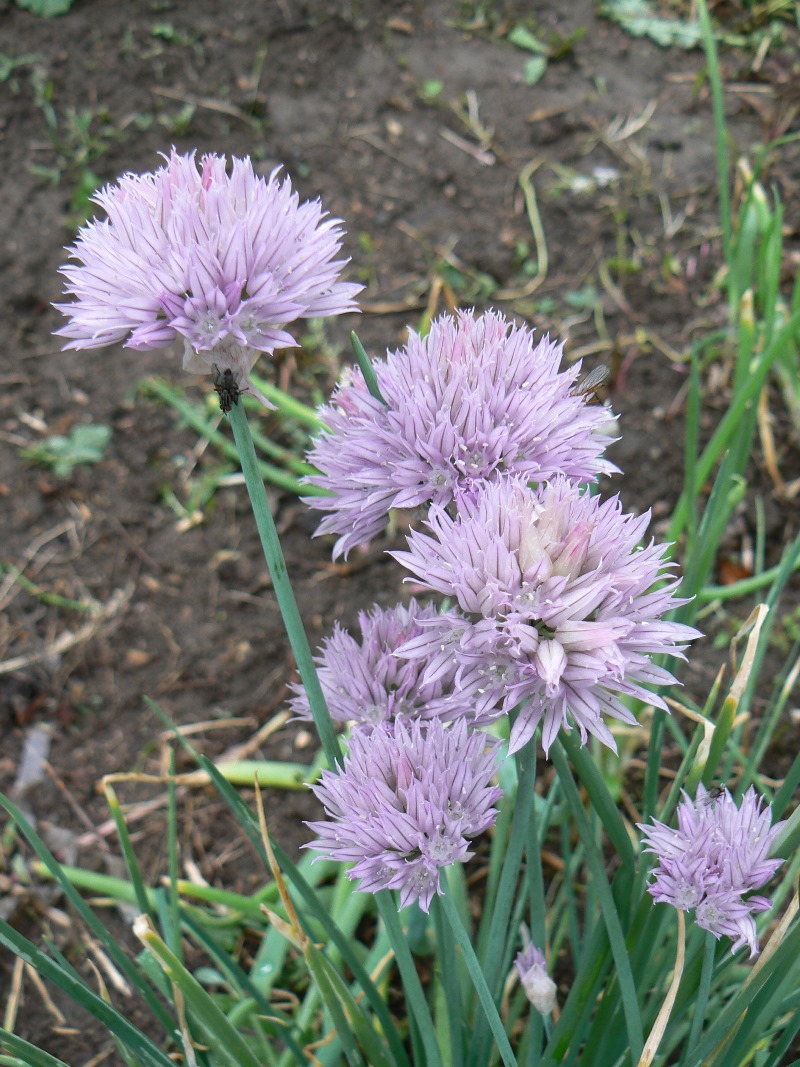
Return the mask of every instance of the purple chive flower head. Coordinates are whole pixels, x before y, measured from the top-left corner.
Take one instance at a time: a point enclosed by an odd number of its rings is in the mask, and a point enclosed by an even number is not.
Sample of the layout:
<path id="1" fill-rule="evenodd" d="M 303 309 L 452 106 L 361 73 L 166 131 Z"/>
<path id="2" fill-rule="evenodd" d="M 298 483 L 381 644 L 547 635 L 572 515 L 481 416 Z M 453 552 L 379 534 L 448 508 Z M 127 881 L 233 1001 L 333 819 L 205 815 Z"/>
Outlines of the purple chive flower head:
<path id="1" fill-rule="evenodd" d="M 550 1015 L 555 1005 L 557 988 L 555 983 L 547 972 L 545 955 L 531 942 L 527 927 L 523 924 L 521 928 L 522 933 L 523 949 L 516 955 L 515 964 L 527 998 L 538 1012 L 544 1016 Z"/>
<path id="2" fill-rule="evenodd" d="M 684 602 L 673 596 L 679 580 L 667 574 L 672 565 L 665 560 L 666 546 L 653 544 L 636 548 L 649 523 L 649 513 L 639 517 L 623 514 L 618 498 L 602 501 L 561 478 L 534 491 L 520 479 L 502 479 L 459 501 L 455 519 L 443 508 L 433 504 L 426 524 L 432 534 L 414 531 L 408 537 L 409 551 L 392 553 L 426 587 L 455 599 L 465 617 L 452 614 L 400 649 L 400 655 L 425 658 L 437 667 L 449 656 L 459 665 L 454 685 L 473 700 L 476 722 L 494 718 L 524 702 L 511 731 L 510 752 L 519 749 L 543 722 L 542 744 L 547 753 L 558 731 L 576 724 L 584 744 L 591 733 L 615 751 L 614 738 L 601 718 L 605 715 L 634 725 L 636 720 L 620 699 L 629 695 L 664 708 L 665 704 L 646 687 L 672 683 L 675 679 L 666 669 L 654 665 L 649 657 L 661 653 L 677 655 L 698 632 L 685 625 L 661 621 L 664 613 Z"/>
<path id="3" fill-rule="evenodd" d="M 764 886 L 785 860 L 768 858 L 772 843 L 785 822 L 771 823 L 771 813 L 751 785 L 738 807 L 727 790 L 714 799 L 701 784 L 693 802 L 685 792 L 677 810 L 678 830 L 654 820 L 653 825 L 637 824 L 644 835 L 645 850 L 656 855 L 660 861 L 648 890 L 657 902 L 665 902 L 682 911 L 694 910 L 696 924 L 719 938 L 724 935 L 733 939 L 732 952 L 749 945 L 751 959 L 760 951 L 753 915 L 768 910 L 772 904 L 767 897 L 743 895 Z"/>
<path id="4" fill-rule="evenodd" d="M 491 783 L 498 768 L 495 741 L 479 732 L 469 731 L 463 719 L 446 728 L 438 719 L 424 724 L 416 720 L 355 730 L 341 773 L 325 771 L 312 789 L 324 807 L 329 820 L 307 823 L 319 838 L 308 846 L 333 860 L 354 864 L 347 877 L 360 880 L 359 890 L 374 893 L 384 889 L 398 889 L 402 908 L 416 901 L 426 913 L 434 894 L 441 894 L 440 872 L 443 868 L 470 858 L 469 841 L 493 825 L 496 816 L 495 805 L 503 793 Z"/>
<path id="5" fill-rule="evenodd" d="M 479 315 L 467 311 L 434 320 L 425 339 L 412 332 L 406 346 L 373 363 L 384 404 L 370 395 L 359 370 L 352 370 L 321 414 L 330 431 L 317 437 L 308 458 L 322 473 L 307 480 L 332 492 L 334 496 L 308 498 L 309 506 L 327 512 L 316 533 L 339 533 L 333 556 L 343 555 L 383 531 L 391 508 L 412 509 L 432 503 L 446 507 L 455 497 L 504 474 L 516 474 L 539 483 L 560 475 L 581 483 L 617 469 L 602 456 L 614 423 L 606 410 L 571 392 L 580 367 L 559 371 L 563 346 L 545 337 L 535 344 L 530 330 L 512 325 L 497 311 Z"/>
<path id="6" fill-rule="evenodd" d="M 57 333 L 69 339 L 66 348 L 97 348 L 124 341 L 126 346 L 140 351 L 168 346 L 178 337 L 184 340 L 184 367 L 192 371 L 233 370 L 237 386 L 250 371 L 257 354 L 296 344 L 284 327 L 299 318 L 329 316 L 355 310 L 353 299 L 362 287 L 338 281 L 342 266 L 339 220 L 326 218 L 318 201 L 301 204 L 288 179 L 278 180 L 276 171 L 267 180 L 255 174 L 250 158 L 233 159 L 229 175 L 225 156 L 203 155 L 198 168 L 194 153 L 180 155 L 173 149 L 164 166 L 151 173 L 125 175 L 92 198 L 106 213 L 106 219 L 83 226 L 69 254 L 78 263 L 61 267 L 72 302 L 55 305 L 70 320 Z"/>
<path id="7" fill-rule="evenodd" d="M 449 660 L 433 680 L 425 681 L 422 676 L 427 665 L 424 660 L 405 660 L 395 654 L 398 647 L 424 633 L 426 624 L 441 619 L 440 611 L 432 605 L 420 606 L 413 598 L 406 607 L 399 605 L 387 611 L 376 606 L 369 612 L 359 612 L 360 641 L 337 623 L 332 635 L 324 641 L 320 654 L 316 658 L 319 678 L 332 718 L 337 721 L 371 725 L 390 722 L 402 718 L 428 718 L 438 716 L 448 709 L 452 718 L 454 704 L 464 710 L 451 693 L 456 666 Z M 296 715 L 304 720 L 312 718 L 304 687 L 298 684 L 291 705 Z"/>

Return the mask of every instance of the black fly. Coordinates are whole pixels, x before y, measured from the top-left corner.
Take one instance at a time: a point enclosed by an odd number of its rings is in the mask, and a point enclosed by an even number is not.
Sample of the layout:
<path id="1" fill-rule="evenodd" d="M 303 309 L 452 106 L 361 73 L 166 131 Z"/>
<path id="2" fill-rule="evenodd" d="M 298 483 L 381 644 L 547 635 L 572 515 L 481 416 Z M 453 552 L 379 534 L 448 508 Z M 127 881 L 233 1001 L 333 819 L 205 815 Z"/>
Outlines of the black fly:
<path id="1" fill-rule="evenodd" d="M 721 799 L 726 794 L 726 787 L 722 785 L 714 785 L 700 798 L 700 802 L 698 806 L 704 808 L 713 807 L 719 799 Z"/>
<path id="2" fill-rule="evenodd" d="M 221 411 L 226 414 L 230 411 L 232 406 L 237 405 L 241 391 L 232 371 L 229 367 L 223 371 L 214 363 L 213 368 L 213 381 L 215 390 L 218 394 Z"/>

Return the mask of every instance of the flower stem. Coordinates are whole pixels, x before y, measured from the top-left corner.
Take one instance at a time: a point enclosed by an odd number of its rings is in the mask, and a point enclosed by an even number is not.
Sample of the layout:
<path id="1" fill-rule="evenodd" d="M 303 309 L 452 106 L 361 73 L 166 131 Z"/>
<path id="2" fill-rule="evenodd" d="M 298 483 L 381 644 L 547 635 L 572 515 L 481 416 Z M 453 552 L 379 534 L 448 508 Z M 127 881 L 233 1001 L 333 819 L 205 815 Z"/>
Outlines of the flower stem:
<path id="1" fill-rule="evenodd" d="M 381 891 L 375 894 L 376 906 L 385 926 L 401 976 L 409 1014 L 415 1021 L 424 1047 L 426 1067 L 443 1067 L 442 1061 L 436 1038 L 436 1032 L 429 1008 L 392 896 L 386 891 Z"/>
<path id="2" fill-rule="evenodd" d="M 712 934 L 705 932 L 705 941 L 701 974 L 694 1000 L 694 1008 L 691 1028 L 684 1047 L 687 1054 L 692 1050 L 699 1041 L 707 1008 L 709 992 L 713 975 L 716 943 Z M 682 926 L 683 913 L 678 911 L 679 922 L 681 922 L 680 933 Z"/>
<path id="3" fill-rule="evenodd" d="M 485 1013 L 502 1061 L 505 1067 L 517 1067 L 517 1062 L 515 1058 L 496 1005 L 493 999 L 474 951 L 469 934 L 463 924 L 450 894 L 446 893 L 441 896 L 442 908 L 455 940 L 461 951 L 472 982 Z"/>
<path id="4" fill-rule="evenodd" d="M 331 768 L 341 761 L 341 753 L 318 677 L 312 654 L 289 578 L 286 564 L 273 518 L 269 506 L 263 482 L 259 474 L 257 457 L 243 405 L 238 403 L 231 408 L 230 421 L 262 546 L 281 613 L 323 749 Z"/>

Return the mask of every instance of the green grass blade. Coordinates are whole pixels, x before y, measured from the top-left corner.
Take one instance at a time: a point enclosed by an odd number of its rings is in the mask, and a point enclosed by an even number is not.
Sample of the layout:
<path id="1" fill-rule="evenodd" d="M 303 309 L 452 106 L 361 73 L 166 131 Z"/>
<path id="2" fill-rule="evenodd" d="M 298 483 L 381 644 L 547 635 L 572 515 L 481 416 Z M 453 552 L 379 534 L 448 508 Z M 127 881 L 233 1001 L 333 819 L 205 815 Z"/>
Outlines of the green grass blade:
<path id="1" fill-rule="evenodd" d="M 230 1023 L 215 1001 L 186 969 L 178 958 L 158 935 L 148 916 L 140 916 L 134 923 L 134 933 L 163 969 L 165 974 L 182 995 L 189 1016 L 192 1022 L 202 1033 L 206 1041 L 210 1041 L 216 1056 L 221 1063 L 227 1063 L 232 1067 L 261 1067 L 249 1045 Z"/>
<path id="2" fill-rule="evenodd" d="M 485 895 L 487 903 L 495 902 L 497 895 L 500 878 L 505 867 L 505 858 L 508 852 L 510 832 L 517 794 L 518 781 L 515 769 L 512 781 L 508 781 L 513 776 L 507 775 L 508 768 L 513 765 L 507 761 L 502 767 L 500 773 L 500 787 L 505 792 L 498 805 L 498 814 L 491 837 L 490 853 Z M 493 908 L 483 908 L 478 933 L 476 948 L 480 960 L 486 960 L 486 945 L 489 935 Z"/>
<path id="3" fill-rule="evenodd" d="M 251 373 L 250 377 L 257 389 L 287 417 L 311 430 L 315 434 L 328 428 L 315 410 L 271 383 Z M 243 400 L 247 401 L 246 394 Z"/>
<path id="4" fill-rule="evenodd" d="M 714 1023 L 698 1044 L 685 1055 L 683 1067 L 703 1067 L 721 1044 L 735 1032 L 758 993 L 768 982 L 771 986 L 794 967 L 800 958 L 800 923 L 796 920 L 787 935 L 768 962 L 758 972 L 753 974 L 747 988 L 738 992 L 717 1015 Z"/>
<path id="5" fill-rule="evenodd" d="M 714 432 L 711 439 L 698 460 L 696 482 L 698 491 L 707 481 L 716 463 L 738 436 L 747 407 L 760 393 L 775 361 L 784 347 L 789 343 L 800 326 L 800 308 L 784 324 L 775 336 L 772 343 L 753 365 L 747 380 L 739 393 L 735 395 L 731 405 Z M 675 508 L 666 540 L 671 543 L 678 542 L 687 521 L 689 504 L 685 489 Z"/>
<path id="6" fill-rule="evenodd" d="M 369 392 L 373 397 L 385 405 L 385 401 L 381 394 L 376 374 L 368 355 L 356 333 L 353 331 L 351 334 L 351 342 L 358 364 L 363 376 Z"/>
<path id="7" fill-rule="evenodd" d="M 444 920 L 439 896 L 434 896 L 431 905 L 437 940 L 437 977 L 441 984 L 443 995 L 444 1016 L 447 1022 L 447 1034 L 449 1046 L 446 1050 L 446 1060 L 452 1063 L 466 1063 L 463 1041 L 463 1032 L 465 1021 L 461 994 L 458 958 L 455 949 L 455 944 L 449 925 Z"/>
<path id="8" fill-rule="evenodd" d="M 710 988 L 713 976 L 716 945 L 716 941 L 710 933 L 704 931 L 705 937 L 702 968 L 700 981 L 694 998 L 691 1028 L 687 1037 L 685 1046 L 687 1050 L 693 1048 L 697 1043 L 700 1037 L 707 1007 Z"/>
<path id="9" fill-rule="evenodd" d="M 535 802 L 535 775 L 536 767 L 535 746 L 532 741 L 517 755 L 518 779 L 509 840 L 503 859 L 503 864 L 496 894 L 487 904 L 487 914 L 481 917 L 481 933 L 488 924 L 488 937 L 479 939 L 480 959 L 484 977 L 492 996 L 499 999 L 505 977 L 503 971 L 506 943 L 510 929 L 510 918 L 519 883 L 519 874 L 526 845 L 529 839 L 530 814 Z M 469 1062 L 473 1067 L 486 1062 L 491 1038 L 488 1018 L 484 1012 L 475 1018 L 473 1037 L 470 1043 Z"/>
<path id="10" fill-rule="evenodd" d="M 145 1035 L 135 1027 L 115 1008 L 95 993 L 71 968 L 67 970 L 0 918 L 0 942 L 16 956 L 32 966 L 42 976 L 66 993 L 73 1001 L 92 1015 L 131 1050 L 138 1055 L 146 1067 L 173 1067 L 172 1061 Z"/>
<path id="11" fill-rule="evenodd" d="M 579 778 L 592 802 L 593 807 L 617 853 L 621 863 L 633 872 L 636 862 L 636 857 L 631 839 L 624 822 L 596 764 L 589 753 L 574 734 L 561 730 L 557 740 L 572 763 Z"/>
<path id="12" fill-rule="evenodd" d="M 19 1054 L 19 1059 L 9 1061 L 6 1057 L 0 1057 L 0 1062 L 20 1064 L 24 1067 L 69 1067 L 65 1062 L 40 1049 L 6 1029 L 0 1027 L 0 1045 L 15 1053 Z"/>
<path id="13" fill-rule="evenodd" d="M 775 980 L 765 983 L 754 997 L 746 1013 L 740 1018 L 737 1030 L 733 1037 L 716 1056 L 713 1067 L 725 1067 L 732 1063 L 745 1063 L 749 1058 L 753 1048 L 760 1044 L 764 1035 L 768 1034 L 779 1016 L 784 1012 L 784 1005 L 788 998 L 789 1003 L 798 999 L 798 979 L 800 968 L 796 959 L 793 967 L 788 967 L 783 973 L 775 975 Z"/>
<path id="14" fill-rule="evenodd" d="M 136 903 L 141 913 L 153 915 L 152 901 L 144 882 L 115 790 L 109 782 L 103 782 L 103 789 L 106 802 L 115 824 L 124 859 L 134 892 Z"/>
<path id="15" fill-rule="evenodd" d="M 395 1067 L 395 1061 L 370 1020 L 338 971 L 324 955 L 311 944 L 308 963 L 317 981 L 324 972 L 332 996 L 344 1014 L 347 1026 L 353 1037 L 365 1054 L 368 1067 Z M 342 1039 L 342 1031 L 337 1024 L 337 1036 Z M 331 1005 L 326 999 L 326 1005 L 330 1011 Z M 355 1057 L 348 1057 L 353 1063 Z"/>
<path id="16" fill-rule="evenodd" d="M 13 819 L 52 877 L 59 885 L 75 911 L 108 952 L 113 961 L 134 986 L 141 992 L 151 1010 L 161 1023 L 167 1034 L 174 1034 L 176 1024 L 141 973 L 126 955 L 118 943 L 83 900 L 63 872 L 60 866 L 21 811 L 4 795 L 0 793 L 0 805 Z"/>
<path id="17" fill-rule="evenodd" d="M 561 1010 L 559 1020 L 548 1040 L 541 1067 L 569 1066 L 575 1062 L 586 1039 L 586 1034 L 596 1007 L 596 1001 L 612 963 L 607 931 L 604 924 L 598 923 L 590 934 L 567 999 Z"/>
<path id="18" fill-rule="evenodd" d="M 412 955 L 402 928 L 393 898 L 389 892 L 385 890 L 374 895 L 376 903 L 392 946 L 403 983 L 403 987 L 412 1024 L 416 1028 L 418 1036 L 424 1047 L 426 1067 L 443 1067 L 433 1022 Z"/>
<path id="19" fill-rule="evenodd" d="M 711 91 L 715 133 L 715 143 L 718 185 L 723 242 L 723 252 L 726 262 L 730 262 L 730 251 L 732 232 L 729 165 L 727 149 L 723 94 L 715 40 L 706 2 L 702 0 L 698 0 L 698 12 L 704 48 L 706 55 L 709 79 Z"/>
<path id="20" fill-rule="evenodd" d="M 760 1067 L 786 1067 L 787 1062 L 786 1055 L 800 1029 L 800 1007 L 790 1016 L 790 1020 L 784 1028 L 779 1039 L 773 1047 L 768 1059 Z M 794 1059 L 788 1067 L 800 1067 L 800 1060 Z"/>
<path id="21" fill-rule="evenodd" d="M 170 920 L 167 941 L 170 949 L 182 962 L 183 956 L 180 923 L 180 904 L 178 891 L 179 869 L 179 853 L 177 799 L 175 780 L 175 750 L 171 745 L 169 755 L 168 802 L 167 819 L 168 887 L 169 913 Z"/>
<path id="22" fill-rule="evenodd" d="M 698 492 L 696 467 L 699 453 L 699 432 L 701 408 L 701 389 L 699 359 L 696 349 L 692 348 L 689 384 L 687 402 L 684 453 L 684 490 L 687 501 L 687 555 L 691 553 L 697 537 L 697 510 Z"/>
<path id="23" fill-rule="evenodd" d="M 378 1017 L 396 1060 L 403 1067 L 409 1067 L 408 1060 L 385 1002 L 361 963 L 350 941 L 342 933 L 299 868 L 291 862 L 285 852 L 273 841 L 273 851 L 281 868 L 298 893 L 311 916 L 318 922 L 339 951 Z M 167 727 L 175 733 L 177 739 L 200 767 L 205 770 L 213 784 L 261 859 L 266 869 L 269 869 L 269 861 L 264 849 L 256 817 L 246 806 L 237 792 L 208 758 L 198 752 L 185 737 L 179 733 L 169 719 L 153 701 L 145 698 L 147 704 Z M 432 1060 L 429 1067 L 437 1067 Z"/>
<path id="24" fill-rule="evenodd" d="M 618 911 L 605 871 L 601 854 L 595 843 L 591 825 L 582 805 L 562 747 L 558 745 L 552 749 L 552 760 L 558 774 L 585 849 L 592 882 L 598 895 L 601 911 L 607 931 L 616 968 L 628 1034 L 628 1045 L 634 1062 L 640 1057 L 644 1041 L 641 1015 L 628 953 Z"/>
<path id="25" fill-rule="evenodd" d="M 209 420 L 201 411 L 164 382 L 158 379 L 147 379 L 144 384 L 147 389 L 172 406 L 189 426 L 208 440 L 226 458 L 238 463 L 239 454 L 235 445 L 226 435 L 217 428 L 216 421 Z M 302 496 L 316 495 L 320 492 L 313 486 L 306 486 L 284 469 L 256 458 L 257 466 L 261 477 L 268 482 L 295 495 Z M 282 463 L 293 466 L 303 462 L 287 450 L 280 450 Z M 307 464 L 302 464 L 299 474 L 315 473 Z M 242 405 L 237 405 L 233 410 L 237 410 Z M 262 444 L 266 439 L 261 437 Z"/>
<path id="26" fill-rule="evenodd" d="M 799 751 L 784 779 L 783 784 L 774 797 L 772 807 L 775 820 L 781 820 L 788 805 L 792 802 L 795 792 L 800 784 L 800 753 Z"/>
<path id="27" fill-rule="evenodd" d="M 465 964 L 487 1019 L 501 1058 L 505 1067 L 517 1067 L 517 1062 L 495 1003 L 472 946 L 471 939 L 461 920 L 452 898 L 449 893 L 441 895 L 442 909 L 452 931 L 454 938 L 461 950 Z"/>

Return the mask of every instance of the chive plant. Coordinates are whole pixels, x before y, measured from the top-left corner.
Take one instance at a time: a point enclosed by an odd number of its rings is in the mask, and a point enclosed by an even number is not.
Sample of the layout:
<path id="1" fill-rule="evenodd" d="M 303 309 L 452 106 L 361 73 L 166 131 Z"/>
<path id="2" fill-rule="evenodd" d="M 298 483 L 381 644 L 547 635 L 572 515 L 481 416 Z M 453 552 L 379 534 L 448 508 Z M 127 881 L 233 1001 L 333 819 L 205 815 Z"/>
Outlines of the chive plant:
<path id="1" fill-rule="evenodd" d="M 292 343 L 285 327 L 300 318 L 350 312 L 359 287 L 341 281 L 340 228 L 317 204 L 301 204 L 286 180 L 257 178 L 248 160 L 173 155 L 153 174 L 126 177 L 97 195 L 109 221 L 85 227 L 71 251 L 62 334 L 76 349 L 115 343 L 150 349 L 183 340 L 185 367 L 213 373 L 236 451 L 298 670 L 291 707 L 318 731 L 321 766 L 308 779 L 324 810 L 308 854 L 295 864 L 271 837 L 259 790 L 287 779 L 268 765 L 220 768 L 175 732 L 264 864 L 264 887 L 249 895 L 181 880 L 179 807 L 174 762 L 157 782 L 167 788 L 166 880 L 148 886 L 111 778 L 104 783 L 128 875 L 114 878 L 58 864 L 23 813 L 6 797 L 0 803 L 37 857 L 36 873 L 53 880 L 152 1022 L 141 1030 L 101 976 L 81 973 L 50 940 L 38 946 L 0 918 L 0 943 L 107 1027 L 127 1067 L 341 1064 L 387 1067 L 504 1067 L 784 1064 L 800 1029 L 800 924 L 798 913 L 800 755 L 778 782 L 764 772 L 799 670 L 796 640 L 776 678 L 765 680 L 763 667 L 787 583 L 800 565 L 800 540 L 786 547 L 780 563 L 729 589 L 712 585 L 718 549 L 733 510 L 744 497 L 763 389 L 776 376 L 791 410 L 797 399 L 798 292 L 780 294 L 781 212 L 752 175 L 734 216 L 714 41 L 703 0 L 699 3 L 715 109 L 729 324 L 726 332 L 694 346 L 690 381 L 685 484 L 664 546 L 645 539 L 648 520 L 597 494 L 592 483 L 613 468 L 604 451 L 618 428 L 605 409 L 590 406 L 554 341 L 538 341 L 495 311 L 444 316 L 398 351 L 371 362 L 356 338 L 358 364 L 311 423 L 316 435 L 306 462 L 253 439 L 245 399 L 271 405 L 276 395 L 250 375 L 255 355 Z M 356 634 L 335 626 L 316 654 L 308 645 L 264 487 L 279 465 L 284 488 L 304 494 L 342 555 L 379 534 L 396 506 L 422 510 L 396 561 L 431 599 L 387 609 L 365 606 Z M 761 597 L 738 637 L 733 676 L 716 681 L 704 704 L 678 703 L 670 689 L 709 603 Z M 703 364 L 715 351 L 734 351 L 730 408 L 705 446 L 698 445 Z M 79 893 L 83 889 L 134 905 L 138 956 L 129 955 Z M 8 1011 L 0 1032 L 0 1064 L 54 1067 L 64 1062 L 17 1036 Z M 637 738 L 645 777 L 633 797 L 606 753 Z M 252 805 L 236 789 L 249 781 L 257 791 Z M 178 407 L 181 399 L 153 382 L 150 387 Z M 671 553 L 682 557 L 683 583 L 676 577 Z M 663 760 L 667 731 L 677 758 Z M 751 718 L 757 689 L 763 711 Z M 220 433 L 201 418 L 199 432 Z"/>

